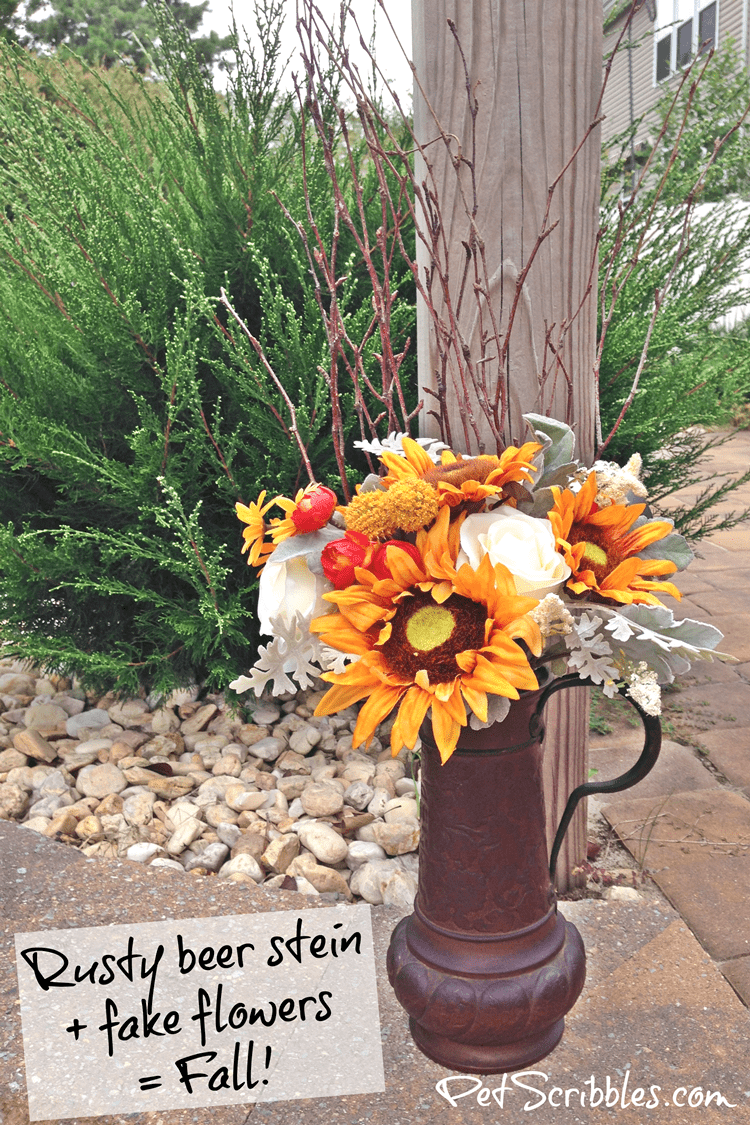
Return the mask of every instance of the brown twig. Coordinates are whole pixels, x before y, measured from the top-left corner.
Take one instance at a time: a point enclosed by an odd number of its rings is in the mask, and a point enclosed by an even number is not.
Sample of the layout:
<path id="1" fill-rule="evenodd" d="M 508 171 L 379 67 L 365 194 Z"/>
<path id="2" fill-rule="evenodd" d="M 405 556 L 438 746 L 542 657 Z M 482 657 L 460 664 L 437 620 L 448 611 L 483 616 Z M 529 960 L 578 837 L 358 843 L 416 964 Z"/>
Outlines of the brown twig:
<path id="1" fill-rule="evenodd" d="M 284 400 L 290 415 L 290 421 L 289 432 L 293 435 L 301 454 L 310 482 L 314 484 L 315 478 L 306 449 L 299 432 L 297 422 L 296 410 L 288 394 L 270 364 L 259 341 L 253 336 L 232 305 L 223 287 L 220 287 L 220 293 L 221 301 L 247 338 L 253 347 L 261 362 Z"/>

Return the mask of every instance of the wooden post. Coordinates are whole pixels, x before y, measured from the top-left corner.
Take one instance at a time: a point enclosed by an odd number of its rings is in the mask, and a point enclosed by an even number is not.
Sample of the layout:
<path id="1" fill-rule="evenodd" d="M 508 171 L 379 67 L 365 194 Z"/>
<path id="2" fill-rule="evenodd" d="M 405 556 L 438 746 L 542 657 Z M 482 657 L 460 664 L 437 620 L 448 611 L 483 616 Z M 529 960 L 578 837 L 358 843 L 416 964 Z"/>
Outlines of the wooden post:
<path id="1" fill-rule="evenodd" d="M 415 86 L 414 115 L 416 135 L 423 144 L 437 135 L 435 117 L 474 161 L 478 204 L 476 224 L 485 246 L 490 302 L 501 325 L 506 324 L 519 275 L 537 248 L 518 303 L 506 364 L 493 377 L 506 380 L 508 411 L 504 434 L 506 444 L 518 444 L 529 437 L 520 415 L 532 411 L 569 421 L 577 436 L 576 456 L 589 465 L 594 459 L 596 394 L 593 370 L 596 336 L 596 234 L 598 227 L 600 149 L 598 128 L 588 137 L 555 190 L 547 225 L 557 222 L 555 230 L 538 246 L 550 187 L 575 152 L 595 118 L 602 80 L 602 0 L 412 0 L 413 58 L 427 103 Z M 546 793 L 549 835 L 554 829 L 571 789 L 585 780 L 589 691 L 582 689 L 556 695 L 547 709 Z M 440 140 L 427 149 L 449 247 L 456 249 L 456 268 L 449 271 L 453 285 L 459 283 L 467 224 L 452 160 Z M 435 390 L 437 365 L 433 321 L 420 301 L 418 312 L 419 387 Z M 585 808 L 579 806 L 558 863 L 558 889 L 570 887 L 570 869 L 585 858 Z M 475 302 L 464 300 L 459 321 L 462 335 L 474 355 L 480 347 Z M 453 20 L 478 106 L 473 144 L 470 105 L 461 55 L 447 21 Z M 460 403 L 449 396 L 449 417 L 453 435 L 464 434 Z M 495 444 L 487 427 L 480 444 L 491 453 Z M 435 421 L 424 415 L 423 433 L 435 435 Z M 426 264 L 426 248 L 419 246 L 420 266 Z"/>

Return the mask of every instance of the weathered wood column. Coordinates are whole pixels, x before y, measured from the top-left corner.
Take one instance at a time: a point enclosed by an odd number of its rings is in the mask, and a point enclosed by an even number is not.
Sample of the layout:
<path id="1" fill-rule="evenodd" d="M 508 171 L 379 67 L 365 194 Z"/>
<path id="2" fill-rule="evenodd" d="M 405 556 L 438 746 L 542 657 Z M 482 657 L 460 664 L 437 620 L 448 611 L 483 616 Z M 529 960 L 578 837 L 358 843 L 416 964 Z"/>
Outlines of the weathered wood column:
<path id="1" fill-rule="evenodd" d="M 548 223 L 558 225 L 538 246 L 550 187 L 578 147 L 594 120 L 602 79 L 602 0 L 412 0 L 413 58 L 429 106 L 414 85 L 415 133 L 423 144 L 438 135 L 435 117 L 467 156 L 474 157 L 478 205 L 476 224 L 485 245 L 489 300 L 502 328 L 507 322 L 518 278 L 532 254 L 536 253 L 519 299 L 505 364 L 492 377 L 504 380 L 509 400 L 504 442 L 516 444 L 529 437 L 520 415 L 532 411 L 568 421 L 577 433 L 577 457 L 590 464 L 594 453 L 596 400 L 593 369 L 596 334 L 596 235 L 598 220 L 600 151 L 598 129 L 590 135 L 555 190 Z M 589 692 L 583 689 L 554 697 L 547 710 L 546 785 L 549 832 L 558 821 L 570 790 L 585 780 Z M 453 162 L 441 140 L 427 148 L 448 243 L 456 259 L 450 271 L 451 284 L 460 284 L 468 227 Z M 420 301 L 417 314 L 420 387 L 436 389 L 435 324 Z M 585 808 L 579 808 L 558 863 L 560 889 L 567 889 L 571 867 L 585 857 Z M 459 325 L 472 354 L 480 348 L 476 301 L 463 300 Z M 474 140 L 463 63 L 447 20 L 454 22 L 478 105 Z M 449 416 L 453 435 L 464 434 L 460 402 L 448 386 Z M 496 452 L 489 428 L 482 436 L 485 452 Z M 436 434 L 434 419 L 423 415 L 424 434 Z M 426 249 L 420 245 L 421 265 L 426 263 Z M 466 187 L 466 167 L 459 172 Z"/>

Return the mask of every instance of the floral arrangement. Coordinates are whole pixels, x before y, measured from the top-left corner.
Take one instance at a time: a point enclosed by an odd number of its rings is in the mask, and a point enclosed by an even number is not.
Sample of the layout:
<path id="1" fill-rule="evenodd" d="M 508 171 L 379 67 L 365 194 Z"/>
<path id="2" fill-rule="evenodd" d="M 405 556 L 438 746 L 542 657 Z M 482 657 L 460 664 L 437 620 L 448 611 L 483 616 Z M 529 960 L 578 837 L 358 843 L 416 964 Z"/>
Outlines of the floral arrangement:
<path id="1" fill-rule="evenodd" d="M 688 619 L 677 621 L 657 595 L 681 596 L 668 577 L 689 564 L 693 553 L 669 520 L 649 518 L 637 454 L 623 467 L 599 461 L 589 470 L 574 460 L 574 435 L 566 424 L 528 413 L 533 439 L 496 455 L 463 456 L 434 441 L 393 434 L 384 442 L 357 443 L 381 460 L 381 475 L 368 476 L 348 505 L 339 505 L 335 492 L 315 482 L 288 498 L 236 505 L 249 562 L 259 568 L 259 614 L 262 631 L 273 638 L 247 676 L 240 676 L 230 687 L 259 694 L 271 683 L 274 696 L 310 686 L 316 676 L 332 684 L 314 712 L 325 716 L 362 701 L 352 744 L 368 745 L 378 725 L 397 708 L 390 732 L 392 753 L 415 746 L 421 724 L 430 714 L 435 742 L 445 763 L 455 748 L 461 729 L 502 721 L 519 692 L 538 688 L 536 669 L 546 663 L 554 673 L 577 672 L 612 696 L 622 689 L 648 714 L 660 714 L 660 686 L 687 670 L 694 659 L 711 659 L 722 634 L 710 625 Z M 275 506 L 285 515 L 266 518 Z"/>

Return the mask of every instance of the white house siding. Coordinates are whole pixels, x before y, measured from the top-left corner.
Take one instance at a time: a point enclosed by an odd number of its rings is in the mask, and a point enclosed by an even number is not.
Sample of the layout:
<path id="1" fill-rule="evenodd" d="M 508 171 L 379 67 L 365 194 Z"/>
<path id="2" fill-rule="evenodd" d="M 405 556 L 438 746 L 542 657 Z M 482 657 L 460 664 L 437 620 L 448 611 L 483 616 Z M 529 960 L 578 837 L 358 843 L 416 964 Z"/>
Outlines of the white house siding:
<path id="1" fill-rule="evenodd" d="M 719 46 L 733 38 L 736 49 L 740 49 L 742 36 L 743 4 L 742 0 L 720 0 L 718 11 L 719 29 Z"/>
<path id="2" fill-rule="evenodd" d="M 632 21 L 632 40 L 635 45 L 632 51 L 633 113 L 635 119 L 652 108 L 666 90 L 675 89 L 679 81 L 679 73 L 659 84 L 655 84 L 653 25 L 648 17 L 647 6 L 643 4 Z M 628 51 L 621 46 L 614 61 L 603 101 L 603 108 L 606 118 L 602 126 L 603 145 L 627 127 L 631 119 Z M 750 0 L 717 0 L 718 44 L 719 49 L 732 39 L 738 51 L 742 48 L 743 32 L 743 6 L 750 8 Z M 613 48 L 623 27 L 624 16 L 605 31 L 604 44 L 605 57 Z M 639 130 L 636 143 L 646 137 L 649 124 L 646 120 Z M 604 17 L 614 7 L 612 0 L 604 0 Z M 745 63 L 747 60 L 747 43 L 745 43 Z M 622 44 L 627 43 L 627 32 Z"/>
<path id="3" fill-rule="evenodd" d="M 654 73 L 652 25 L 644 5 L 636 14 L 632 22 L 632 50 L 627 48 L 628 37 L 626 32 L 615 57 L 603 98 L 603 111 L 606 117 L 602 127 L 603 145 L 627 128 L 631 119 L 630 66 L 629 55 L 632 63 L 633 117 L 637 118 L 652 106 L 659 91 L 654 88 L 653 77 Z M 622 31 L 624 20 L 620 19 L 605 33 L 604 44 L 605 58 L 613 49 Z"/>

